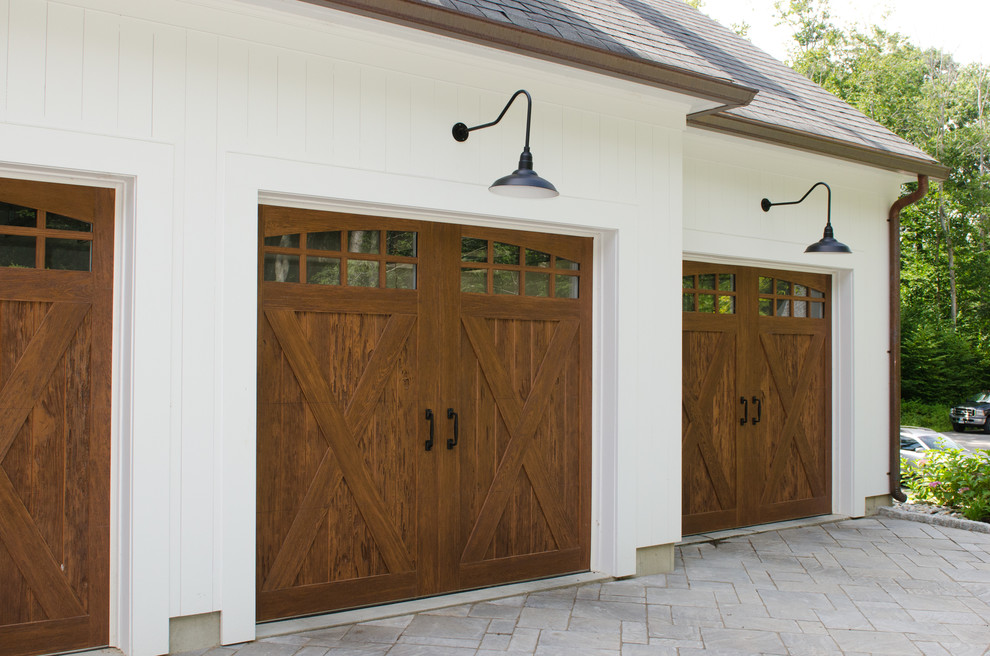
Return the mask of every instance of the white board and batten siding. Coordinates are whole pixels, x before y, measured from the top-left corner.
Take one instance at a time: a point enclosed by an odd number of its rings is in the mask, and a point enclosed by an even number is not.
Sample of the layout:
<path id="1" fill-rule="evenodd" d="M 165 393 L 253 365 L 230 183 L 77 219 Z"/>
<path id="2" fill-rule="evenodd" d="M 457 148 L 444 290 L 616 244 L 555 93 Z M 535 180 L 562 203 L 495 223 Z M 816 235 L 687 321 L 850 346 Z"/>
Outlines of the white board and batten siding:
<path id="1" fill-rule="evenodd" d="M 168 651 L 168 618 L 220 611 L 223 642 L 249 641 L 254 635 L 254 510 L 257 206 L 260 199 L 331 209 L 589 235 L 596 237 L 593 569 L 619 575 L 633 573 L 636 547 L 674 542 L 680 537 L 679 470 L 680 360 L 677 286 L 681 258 L 684 116 L 699 107 L 688 98 L 298 3 L 158 0 L 0 0 L 0 168 L 2 174 L 118 187 L 118 301 L 115 328 L 114 524 L 112 641 L 130 655 L 145 656 Z M 524 107 L 515 106 L 501 125 L 458 145 L 450 136 L 451 124 L 491 121 L 517 88 L 528 88 L 535 100 L 532 145 L 537 170 L 563 192 L 558 200 L 529 203 L 490 195 L 486 185 L 515 168 L 522 145 Z M 669 430 L 657 431 L 657 416 L 669 418 Z"/>

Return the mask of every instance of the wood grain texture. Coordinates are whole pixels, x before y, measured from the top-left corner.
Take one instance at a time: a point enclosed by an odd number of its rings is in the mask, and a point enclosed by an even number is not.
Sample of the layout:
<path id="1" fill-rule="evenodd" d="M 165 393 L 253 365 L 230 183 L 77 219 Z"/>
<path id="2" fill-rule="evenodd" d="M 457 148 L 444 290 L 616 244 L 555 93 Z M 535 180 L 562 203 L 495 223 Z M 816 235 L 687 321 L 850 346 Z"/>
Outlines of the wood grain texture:
<path id="1" fill-rule="evenodd" d="M 259 270 L 258 617 L 265 620 L 587 569 L 590 555 L 590 412 L 591 240 L 337 213 L 263 206 L 259 210 Z M 262 245 L 265 236 L 350 229 L 416 231 L 417 257 L 384 256 L 390 261 L 407 259 L 418 264 L 416 290 L 261 282 L 263 254 L 287 249 Z M 581 298 L 479 298 L 460 292 L 461 239 L 465 231 L 571 258 L 580 263 Z M 427 409 L 434 415 L 434 447 L 426 451 Z M 447 449 L 454 425 L 447 408 L 458 413 L 459 445 Z"/>
<path id="2" fill-rule="evenodd" d="M 85 239 L 92 242 L 91 272 L 78 272 L 0 268 L 0 581 L 0 652 L 15 656 L 99 647 L 107 643 L 109 635 L 109 531 L 112 308 L 114 191 L 106 189 L 0 179 L 0 201 L 55 212 L 93 224 Z M 39 244 L 49 231 L 39 229 Z"/>
<path id="3" fill-rule="evenodd" d="M 367 409 L 377 401 L 377 395 L 370 399 L 362 399 L 355 393 L 353 422 L 348 421 L 352 414 L 342 412 L 336 401 L 329 393 L 328 385 L 316 365 L 317 360 L 291 312 L 270 310 L 265 315 L 273 327 L 313 413 L 321 428 L 345 477 L 365 520 L 371 527 L 381 552 L 393 573 L 411 570 L 412 560 L 403 542 L 391 522 L 361 454 L 357 452 L 354 436 L 367 418 Z M 395 328 L 387 329 L 376 349 L 376 358 L 369 367 L 371 380 L 362 387 L 367 395 L 381 391 L 381 379 L 387 365 L 393 363 L 397 351 L 404 343 L 414 322 L 414 317 L 399 315 L 389 322 Z"/>
<path id="4" fill-rule="evenodd" d="M 703 313 L 695 300 L 694 311 L 683 313 L 682 428 L 683 432 L 682 485 L 683 534 L 690 534 L 830 512 L 831 478 L 829 335 L 830 325 L 830 279 L 825 275 L 684 262 L 684 275 L 734 274 L 735 314 Z M 759 298 L 770 299 L 775 312 L 776 300 L 799 301 L 810 297 L 797 295 L 790 283 L 825 291 L 823 318 L 760 315 Z M 773 293 L 759 292 L 759 278 L 769 278 Z M 788 283 L 788 294 L 777 294 L 777 280 Z M 684 289 L 689 293 L 705 293 L 693 287 Z"/>
<path id="5" fill-rule="evenodd" d="M 464 228 L 462 234 L 570 257 L 580 264 L 583 280 L 579 299 L 561 299 L 465 294 L 460 297 L 459 351 L 455 356 L 461 379 L 457 388 L 468 430 L 462 428 L 463 450 L 459 461 L 458 570 L 458 586 L 473 587 L 587 569 L 590 552 L 590 450 L 591 240 L 556 235 L 530 240 L 529 234 L 487 229 Z"/>

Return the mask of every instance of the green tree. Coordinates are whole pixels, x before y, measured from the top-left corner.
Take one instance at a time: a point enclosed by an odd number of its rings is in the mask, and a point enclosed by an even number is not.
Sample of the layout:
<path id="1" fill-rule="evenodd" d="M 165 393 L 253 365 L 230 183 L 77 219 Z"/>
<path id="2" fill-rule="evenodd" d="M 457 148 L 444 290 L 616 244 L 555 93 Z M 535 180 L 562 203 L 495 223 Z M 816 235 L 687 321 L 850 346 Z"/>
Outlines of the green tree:
<path id="1" fill-rule="evenodd" d="M 951 170 L 946 180 L 936 181 L 926 198 L 902 212 L 901 294 L 903 347 L 902 386 L 905 399 L 952 400 L 986 384 L 990 350 L 990 259 L 988 244 L 990 240 L 990 184 L 988 111 L 990 107 L 990 70 L 980 65 L 962 65 L 938 49 L 920 49 L 903 36 L 877 27 L 843 29 L 834 24 L 828 0 L 777 0 L 778 23 L 791 26 L 794 39 L 789 62 L 791 66 L 881 124 L 931 154 Z"/>

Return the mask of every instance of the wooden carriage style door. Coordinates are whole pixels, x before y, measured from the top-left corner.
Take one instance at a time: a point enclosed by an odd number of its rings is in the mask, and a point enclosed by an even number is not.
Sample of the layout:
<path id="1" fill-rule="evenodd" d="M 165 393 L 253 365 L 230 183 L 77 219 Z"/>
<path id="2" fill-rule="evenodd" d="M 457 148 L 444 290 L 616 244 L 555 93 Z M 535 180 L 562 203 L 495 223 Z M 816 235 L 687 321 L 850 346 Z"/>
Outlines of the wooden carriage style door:
<path id="1" fill-rule="evenodd" d="M 590 549 L 590 239 L 264 206 L 260 210 L 257 549 L 258 620 L 263 621 L 588 569 Z"/>
<path id="2" fill-rule="evenodd" d="M 828 513 L 831 507 L 830 374 L 830 277 L 803 273 L 685 262 L 682 284 L 683 305 L 682 364 L 682 496 L 683 534 L 690 534 Z"/>
<path id="3" fill-rule="evenodd" d="M 19 656 L 106 646 L 109 630 L 110 373 L 111 369 L 114 193 L 110 189 L 0 179 L 0 651 L 6 656 Z"/>

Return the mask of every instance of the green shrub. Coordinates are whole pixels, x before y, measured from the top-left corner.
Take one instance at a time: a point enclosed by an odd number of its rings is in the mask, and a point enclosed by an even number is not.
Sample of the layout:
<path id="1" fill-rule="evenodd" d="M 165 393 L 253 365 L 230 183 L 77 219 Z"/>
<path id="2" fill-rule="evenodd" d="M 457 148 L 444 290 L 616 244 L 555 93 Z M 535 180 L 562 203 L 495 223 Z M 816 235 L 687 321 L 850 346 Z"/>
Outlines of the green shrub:
<path id="1" fill-rule="evenodd" d="M 903 398 L 933 403 L 956 403 L 981 389 L 990 388 L 990 364 L 975 340 L 956 331 L 952 326 L 925 322 L 915 323 L 909 312 L 902 316 L 902 353 L 901 386 Z"/>
<path id="2" fill-rule="evenodd" d="M 950 507 L 972 520 L 985 521 L 990 519 L 990 450 L 981 450 L 971 453 L 956 449 L 940 451 L 928 451 L 923 459 L 917 461 L 918 466 L 913 473 L 903 458 L 901 464 L 904 485 L 911 491 L 910 497 L 913 501 Z"/>
<path id="3" fill-rule="evenodd" d="M 942 403 L 928 403 L 917 400 L 902 400 L 901 407 L 900 424 L 906 426 L 916 426 L 930 428 L 938 432 L 948 432 L 952 431 L 951 423 L 949 417 L 949 405 Z"/>

